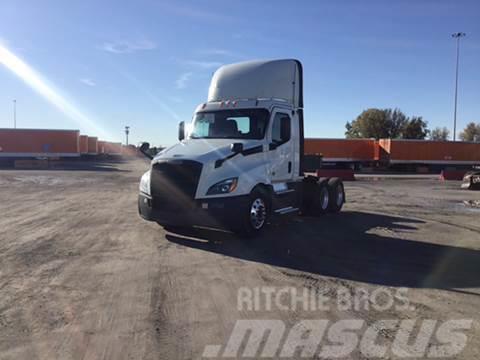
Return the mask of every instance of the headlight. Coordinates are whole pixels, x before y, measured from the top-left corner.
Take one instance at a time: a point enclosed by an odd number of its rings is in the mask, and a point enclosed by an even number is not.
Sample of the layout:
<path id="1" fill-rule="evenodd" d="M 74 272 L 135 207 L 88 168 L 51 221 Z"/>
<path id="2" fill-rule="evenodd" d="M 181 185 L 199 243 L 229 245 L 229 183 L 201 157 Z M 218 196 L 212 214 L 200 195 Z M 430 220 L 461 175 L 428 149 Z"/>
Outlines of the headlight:
<path id="1" fill-rule="evenodd" d="M 210 187 L 208 191 L 207 190 L 207 195 L 209 195 L 224 194 L 233 192 L 236 189 L 238 181 L 238 178 L 229 178 L 217 183 Z"/>
<path id="2" fill-rule="evenodd" d="M 140 182 L 139 188 L 140 192 L 144 193 L 148 195 L 151 195 L 150 190 L 150 170 L 148 171 L 142 175 Z"/>

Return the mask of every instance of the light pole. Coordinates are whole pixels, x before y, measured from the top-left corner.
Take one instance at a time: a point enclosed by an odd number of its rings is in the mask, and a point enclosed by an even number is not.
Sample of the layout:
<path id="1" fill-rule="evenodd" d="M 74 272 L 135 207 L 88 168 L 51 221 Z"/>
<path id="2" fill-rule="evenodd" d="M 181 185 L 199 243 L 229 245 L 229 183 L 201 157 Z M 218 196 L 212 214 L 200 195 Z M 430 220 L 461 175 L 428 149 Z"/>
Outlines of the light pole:
<path id="1" fill-rule="evenodd" d="M 458 79 L 459 57 L 459 52 L 460 38 L 466 36 L 466 34 L 462 32 L 460 32 L 452 34 L 452 37 L 456 39 L 457 42 L 456 47 L 456 73 L 455 88 L 455 92 L 454 113 L 454 122 L 453 137 L 453 141 L 457 140 L 456 139 L 456 127 L 457 107 L 457 103 L 458 83 Z"/>
<path id="2" fill-rule="evenodd" d="M 130 126 L 125 126 L 126 143 L 127 147 L 128 145 L 128 138 Z"/>
<path id="3" fill-rule="evenodd" d="M 16 128 L 16 99 L 14 99 L 13 102 L 13 116 L 14 124 L 14 128 Z"/>

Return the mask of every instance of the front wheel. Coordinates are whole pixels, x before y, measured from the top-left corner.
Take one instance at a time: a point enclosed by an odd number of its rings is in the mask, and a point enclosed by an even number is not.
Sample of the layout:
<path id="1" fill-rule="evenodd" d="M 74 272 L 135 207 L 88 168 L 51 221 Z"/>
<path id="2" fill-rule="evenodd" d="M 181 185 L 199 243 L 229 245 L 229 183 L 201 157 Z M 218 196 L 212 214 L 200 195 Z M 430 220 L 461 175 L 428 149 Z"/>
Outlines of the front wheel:
<path id="1" fill-rule="evenodd" d="M 248 203 L 246 207 L 242 209 L 241 220 L 237 226 L 235 224 L 234 231 L 239 234 L 246 237 L 251 237 L 256 235 L 261 232 L 266 225 L 268 220 L 269 210 L 269 205 L 268 196 L 265 190 L 261 189 L 254 189 L 250 194 Z"/>

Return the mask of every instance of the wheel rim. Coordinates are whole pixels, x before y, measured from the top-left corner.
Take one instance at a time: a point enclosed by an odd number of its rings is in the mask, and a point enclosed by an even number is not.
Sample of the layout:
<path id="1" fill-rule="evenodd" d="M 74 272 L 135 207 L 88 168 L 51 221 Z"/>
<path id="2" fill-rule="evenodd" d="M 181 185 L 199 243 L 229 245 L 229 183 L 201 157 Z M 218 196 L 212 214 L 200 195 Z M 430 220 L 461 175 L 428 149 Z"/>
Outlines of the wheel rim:
<path id="1" fill-rule="evenodd" d="M 337 188 L 337 198 L 336 203 L 337 201 L 337 206 L 341 206 L 342 205 L 344 200 L 344 196 L 343 189 L 341 185 L 338 185 Z"/>
<path id="2" fill-rule="evenodd" d="M 328 208 L 329 202 L 329 196 L 328 191 L 325 187 L 323 188 L 322 188 L 320 196 L 321 196 L 320 202 L 321 200 L 321 206 L 322 210 L 326 210 Z"/>
<path id="3" fill-rule="evenodd" d="M 265 203 L 262 198 L 257 198 L 252 202 L 250 210 L 250 222 L 253 228 L 257 230 L 258 230 L 263 227 L 264 224 L 266 219 L 266 208 Z"/>

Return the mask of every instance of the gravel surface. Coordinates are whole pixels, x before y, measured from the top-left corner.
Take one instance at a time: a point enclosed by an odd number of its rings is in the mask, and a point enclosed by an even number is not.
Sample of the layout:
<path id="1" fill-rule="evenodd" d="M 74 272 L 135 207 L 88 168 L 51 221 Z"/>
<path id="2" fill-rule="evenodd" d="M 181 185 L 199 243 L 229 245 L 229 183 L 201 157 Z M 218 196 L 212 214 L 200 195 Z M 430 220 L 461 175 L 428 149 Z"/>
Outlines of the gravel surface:
<path id="1" fill-rule="evenodd" d="M 147 161 L 138 160 L 115 164 L 101 171 L 0 171 L 0 359 L 200 359 L 207 345 L 219 345 L 223 351 L 237 320 L 268 319 L 281 321 L 287 329 L 306 319 L 325 319 L 332 323 L 342 320 L 361 319 L 366 327 L 382 319 L 414 320 L 433 319 L 440 323 L 455 319 L 473 319 L 471 329 L 467 333 L 467 345 L 455 359 L 477 359 L 480 352 L 479 327 L 480 283 L 480 210 L 466 204 L 480 200 L 480 192 L 459 190 L 460 182 L 443 182 L 433 179 L 368 178 L 346 184 L 347 203 L 341 213 L 317 218 L 296 217 L 279 224 L 274 224 L 258 239 L 247 241 L 223 232 L 204 230 L 169 232 L 154 223 L 143 221 L 137 214 L 138 179 L 148 166 Z M 360 288 L 371 294 L 380 288 L 393 293 L 407 287 L 408 309 L 389 308 L 382 310 L 367 308 L 371 298 L 358 308 L 341 309 L 337 304 L 323 310 L 261 306 L 253 310 L 239 306 L 239 289 L 259 289 L 263 287 L 307 289 L 323 294 L 333 301 L 346 289 L 353 294 Z M 361 359 L 369 357 L 357 346 L 344 359 Z M 380 333 L 380 342 L 391 344 L 396 333 L 385 330 Z M 398 351 L 388 351 L 386 358 L 398 358 Z"/>

